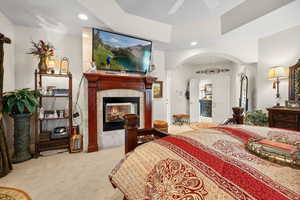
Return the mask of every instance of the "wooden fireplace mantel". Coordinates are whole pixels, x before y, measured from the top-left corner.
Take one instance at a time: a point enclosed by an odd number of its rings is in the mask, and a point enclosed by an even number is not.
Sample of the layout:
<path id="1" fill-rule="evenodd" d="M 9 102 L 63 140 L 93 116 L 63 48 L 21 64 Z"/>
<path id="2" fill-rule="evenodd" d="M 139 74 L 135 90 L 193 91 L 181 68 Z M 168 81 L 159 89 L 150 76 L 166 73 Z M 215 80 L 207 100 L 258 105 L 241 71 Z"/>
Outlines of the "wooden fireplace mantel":
<path id="1" fill-rule="evenodd" d="M 152 84 L 156 79 L 155 77 L 135 76 L 108 75 L 100 73 L 84 73 L 85 78 L 88 80 L 88 130 L 89 134 L 88 141 L 88 152 L 93 152 L 98 151 L 98 146 L 97 123 L 97 92 L 99 91 L 115 89 L 128 89 L 140 91 L 144 93 L 144 127 L 149 129 L 152 125 Z"/>

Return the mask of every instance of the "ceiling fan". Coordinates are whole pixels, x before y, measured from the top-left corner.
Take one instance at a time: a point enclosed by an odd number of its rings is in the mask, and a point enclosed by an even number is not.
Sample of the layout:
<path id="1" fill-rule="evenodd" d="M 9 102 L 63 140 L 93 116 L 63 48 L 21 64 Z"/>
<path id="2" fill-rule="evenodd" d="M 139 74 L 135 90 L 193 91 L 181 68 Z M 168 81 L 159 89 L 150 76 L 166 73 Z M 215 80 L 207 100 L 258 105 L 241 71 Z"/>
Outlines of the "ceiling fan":
<path id="1" fill-rule="evenodd" d="M 185 1 L 186 0 L 176 0 L 176 1 L 173 5 L 168 12 L 168 15 L 172 15 L 176 13 L 183 5 Z M 205 4 L 206 4 L 208 8 L 212 9 L 218 7 L 220 4 L 220 0 L 203 0 Z"/>
<path id="2" fill-rule="evenodd" d="M 168 13 L 168 15 L 172 15 L 176 13 L 183 5 L 183 2 L 184 4 L 185 0 L 177 0 L 171 8 Z"/>

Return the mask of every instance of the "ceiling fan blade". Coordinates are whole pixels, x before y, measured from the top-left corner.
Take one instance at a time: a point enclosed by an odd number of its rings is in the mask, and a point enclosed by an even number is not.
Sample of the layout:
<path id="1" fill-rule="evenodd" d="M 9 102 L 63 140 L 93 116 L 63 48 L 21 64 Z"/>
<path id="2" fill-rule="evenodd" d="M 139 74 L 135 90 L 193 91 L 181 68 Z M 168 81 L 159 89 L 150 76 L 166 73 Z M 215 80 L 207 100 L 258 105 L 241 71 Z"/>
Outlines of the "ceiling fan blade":
<path id="1" fill-rule="evenodd" d="M 209 9 L 214 9 L 218 7 L 219 5 L 220 7 L 220 0 L 203 0 L 205 4 L 206 4 Z"/>
<path id="2" fill-rule="evenodd" d="M 171 8 L 168 13 L 170 15 L 175 14 L 180 8 L 180 6 L 181 8 L 185 0 L 177 0 L 173 6 Z"/>

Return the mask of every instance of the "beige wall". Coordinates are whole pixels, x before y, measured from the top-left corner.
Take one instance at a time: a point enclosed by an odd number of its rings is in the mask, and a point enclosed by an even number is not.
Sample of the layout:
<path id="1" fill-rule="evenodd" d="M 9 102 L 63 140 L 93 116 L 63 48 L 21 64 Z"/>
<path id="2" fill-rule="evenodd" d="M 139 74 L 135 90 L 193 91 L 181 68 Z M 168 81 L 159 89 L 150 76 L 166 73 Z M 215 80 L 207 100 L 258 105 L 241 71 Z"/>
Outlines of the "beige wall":
<path id="1" fill-rule="evenodd" d="M 259 49 L 258 72 L 257 76 L 258 82 L 257 81 L 258 104 L 258 108 L 263 109 L 274 106 L 275 104 L 275 100 L 276 90 L 272 89 L 272 81 L 268 80 L 267 75 L 269 68 L 273 66 L 279 66 L 288 67 L 297 63 L 297 62 L 300 57 L 300 26 L 296 26 L 296 27 L 289 29 L 267 37 L 263 38 L 259 40 Z M 281 81 L 280 85 L 281 103 L 283 106 L 284 101 L 288 99 L 288 79 Z"/>

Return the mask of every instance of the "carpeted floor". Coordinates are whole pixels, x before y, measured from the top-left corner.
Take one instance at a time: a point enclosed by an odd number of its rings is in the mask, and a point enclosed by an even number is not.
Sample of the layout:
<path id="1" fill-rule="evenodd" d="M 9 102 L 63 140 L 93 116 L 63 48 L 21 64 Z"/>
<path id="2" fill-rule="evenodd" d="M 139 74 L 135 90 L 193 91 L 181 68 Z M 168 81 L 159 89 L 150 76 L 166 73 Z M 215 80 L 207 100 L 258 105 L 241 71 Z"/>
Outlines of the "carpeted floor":
<path id="1" fill-rule="evenodd" d="M 120 161 L 124 154 L 124 147 L 119 147 L 100 151 L 95 153 L 83 153 L 75 154 L 63 153 L 30 160 L 20 164 L 14 165 L 14 170 L 7 176 L 1 179 L 0 180 L 0 186 L 13 187 L 23 190 L 31 196 L 33 200 L 123 200 L 122 194 L 112 187 L 108 179 L 108 175 L 115 165 Z"/>

